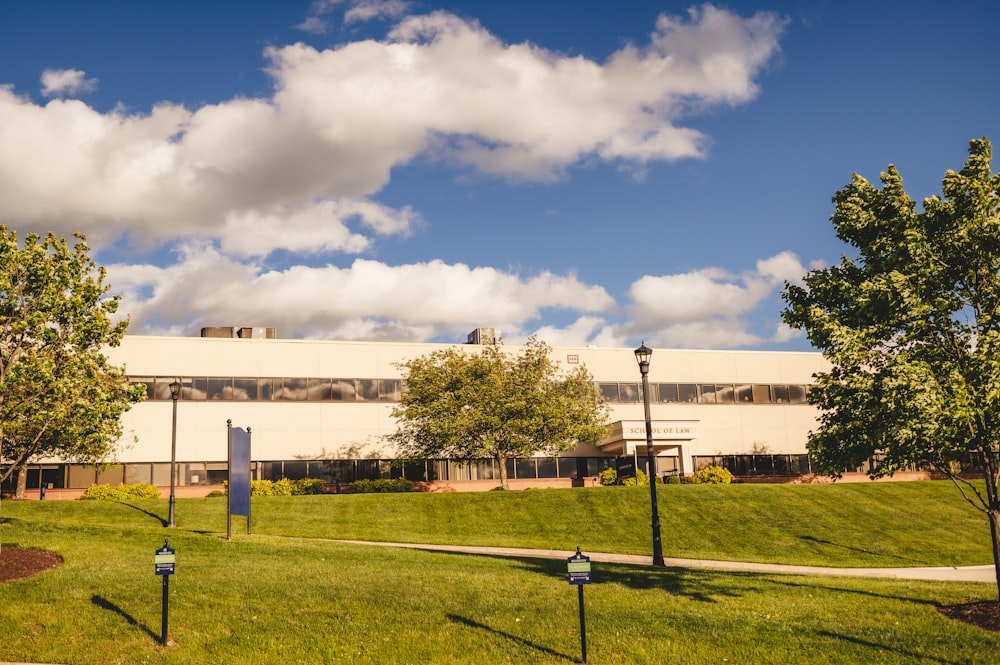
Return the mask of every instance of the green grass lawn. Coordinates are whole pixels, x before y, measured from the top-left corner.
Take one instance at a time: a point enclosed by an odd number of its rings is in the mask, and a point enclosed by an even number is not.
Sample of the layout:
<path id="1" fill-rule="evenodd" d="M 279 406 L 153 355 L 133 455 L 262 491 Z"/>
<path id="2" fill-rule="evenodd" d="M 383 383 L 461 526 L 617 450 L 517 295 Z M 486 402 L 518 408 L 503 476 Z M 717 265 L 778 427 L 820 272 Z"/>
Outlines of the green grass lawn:
<path id="1" fill-rule="evenodd" d="M 0 544 L 51 549 L 65 558 L 65 565 L 25 580 L 0 585 L 0 660 L 62 663 L 568 663 L 580 658 L 577 590 L 566 582 L 564 561 L 516 559 L 347 545 L 319 539 L 336 538 L 544 548 L 649 554 L 648 488 L 596 488 L 472 494 L 358 495 L 254 498 L 253 536 L 246 536 L 244 519 L 234 518 L 234 542 L 225 541 L 225 499 L 177 500 L 177 529 L 164 530 L 167 502 L 4 502 L 0 511 Z M 996 598 L 995 585 L 750 574 L 598 564 L 585 591 L 589 661 L 593 663 L 996 663 L 1000 636 L 943 618 L 937 605 Z M 818 486 L 664 486 L 659 493 L 665 556 L 844 566 L 968 565 L 990 563 L 988 523 L 946 483 L 925 482 Z M 153 575 L 153 554 L 167 536 L 177 552 L 177 573 L 170 582 L 170 636 L 175 646 L 159 646 L 161 581 Z"/>

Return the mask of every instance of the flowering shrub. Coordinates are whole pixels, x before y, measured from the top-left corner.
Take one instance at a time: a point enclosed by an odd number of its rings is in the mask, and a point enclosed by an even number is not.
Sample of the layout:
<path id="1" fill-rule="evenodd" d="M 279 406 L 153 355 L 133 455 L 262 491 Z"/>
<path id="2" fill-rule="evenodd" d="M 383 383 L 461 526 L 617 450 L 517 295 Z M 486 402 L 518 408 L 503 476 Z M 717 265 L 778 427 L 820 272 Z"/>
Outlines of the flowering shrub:
<path id="1" fill-rule="evenodd" d="M 103 484 L 92 485 L 85 490 L 81 498 L 87 500 L 98 500 L 121 501 L 136 499 L 159 498 L 160 494 L 158 488 L 150 484 L 140 483 L 142 484 L 121 484 L 114 486 Z"/>

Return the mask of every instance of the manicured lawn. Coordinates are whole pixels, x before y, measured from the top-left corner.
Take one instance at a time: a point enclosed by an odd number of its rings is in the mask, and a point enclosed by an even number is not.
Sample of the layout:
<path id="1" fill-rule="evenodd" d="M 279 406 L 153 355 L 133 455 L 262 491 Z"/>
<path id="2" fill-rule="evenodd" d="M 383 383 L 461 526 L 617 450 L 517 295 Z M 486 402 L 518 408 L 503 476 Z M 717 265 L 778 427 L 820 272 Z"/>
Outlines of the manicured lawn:
<path id="1" fill-rule="evenodd" d="M 226 542 L 224 499 L 178 500 L 176 530 L 162 529 L 167 502 L 4 502 L 0 511 L 0 544 L 47 548 L 65 557 L 64 565 L 26 580 L 0 585 L 0 660 L 66 663 L 565 663 L 580 658 L 576 589 L 566 583 L 564 561 L 488 557 L 346 545 L 317 538 L 373 539 L 525 547 L 649 554 L 648 489 L 602 488 L 479 494 L 326 496 L 254 499 L 254 536 L 246 537 L 243 518 L 234 518 L 234 542 Z M 995 598 L 994 585 L 727 573 L 600 564 L 585 591 L 590 663 L 996 663 L 1000 636 L 943 618 L 936 605 Z M 944 483 L 803 486 L 666 486 L 661 493 L 665 555 L 843 566 L 958 565 L 990 563 L 987 523 Z M 170 634 L 176 646 L 159 646 L 161 582 L 153 574 L 152 558 L 166 536 L 177 551 L 177 574 L 171 579 Z"/>

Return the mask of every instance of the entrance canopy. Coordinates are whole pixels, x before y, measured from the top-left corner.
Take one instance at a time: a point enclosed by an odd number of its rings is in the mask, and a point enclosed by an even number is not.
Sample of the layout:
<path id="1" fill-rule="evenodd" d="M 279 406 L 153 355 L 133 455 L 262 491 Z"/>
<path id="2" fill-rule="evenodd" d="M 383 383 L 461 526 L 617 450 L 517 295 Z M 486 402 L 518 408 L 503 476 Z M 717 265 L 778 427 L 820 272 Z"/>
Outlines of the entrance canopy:
<path id="1" fill-rule="evenodd" d="M 691 442 L 696 438 L 698 421 L 684 420 L 656 420 L 651 422 L 653 450 L 655 456 L 665 452 L 675 452 L 679 459 L 680 472 L 685 473 L 693 471 L 690 447 Z M 624 420 L 611 423 L 611 434 L 597 443 L 598 447 L 605 453 L 620 456 L 647 455 L 647 442 L 645 421 L 637 420 Z"/>

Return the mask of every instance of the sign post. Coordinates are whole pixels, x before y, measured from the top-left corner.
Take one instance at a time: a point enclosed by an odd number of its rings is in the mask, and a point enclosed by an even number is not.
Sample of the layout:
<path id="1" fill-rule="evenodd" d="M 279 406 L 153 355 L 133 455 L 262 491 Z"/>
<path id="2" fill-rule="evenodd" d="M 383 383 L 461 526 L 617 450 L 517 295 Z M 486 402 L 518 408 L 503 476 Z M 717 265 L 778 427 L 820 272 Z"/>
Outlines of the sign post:
<path id="1" fill-rule="evenodd" d="M 232 515 L 241 515 L 247 517 L 247 535 L 251 533 L 250 471 L 251 461 L 250 428 L 244 429 L 238 427 L 234 428 L 231 420 L 227 420 L 229 457 L 228 464 L 228 500 L 227 523 L 227 540 L 232 540 L 231 527 Z"/>
<path id="2" fill-rule="evenodd" d="M 169 587 L 169 577 L 175 573 L 175 550 L 170 548 L 166 540 L 162 548 L 156 550 L 154 558 L 154 571 L 156 575 L 162 577 L 161 644 L 165 646 L 168 644 Z"/>
<path id="3" fill-rule="evenodd" d="M 591 567 L 590 558 L 582 554 L 578 546 L 575 554 L 567 559 L 568 582 L 572 585 L 576 585 L 578 589 L 580 632 L 582 655 L 582 662 L 587 664 L 587 653 L 585 619 L 584 598 L 583 585 L 591 583 Z"/>

